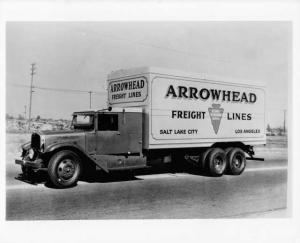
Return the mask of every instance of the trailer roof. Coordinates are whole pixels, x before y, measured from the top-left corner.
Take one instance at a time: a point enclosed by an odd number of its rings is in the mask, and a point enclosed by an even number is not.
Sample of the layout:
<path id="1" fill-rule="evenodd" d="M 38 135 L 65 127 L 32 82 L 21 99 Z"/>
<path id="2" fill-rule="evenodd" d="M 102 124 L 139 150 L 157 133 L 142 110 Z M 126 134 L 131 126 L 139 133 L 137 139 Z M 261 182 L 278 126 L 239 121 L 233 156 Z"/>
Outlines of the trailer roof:
<path id="1" fill-rule="evenodd" d="M 106 110 L 108 109 L 103 110 L 99 109 L 101 110 L 93 110 L 79 111 L 73 112 L 73 115 L 80 114 L 91 114 L 104 112 L 108 113 L 113 112 L 142 112 L 142 108 L 136 107 L 131 107 L 121 108 L 117 107 L 113 107 L 112 106 L 111 111 Z"/>
<path id="2" fill-rule="evenodd" d="M 148 67 L 144 66 L 146 67 L 139 67 L 126 69 L 122 69 L 114 71 L 113 71 L 109 74 L 108 75 L 108 81 L 114 80 L 126 77 L 130 77 L 138 75 L 148 74 L 150 73 L 155 74 L 166 75 L 170 75 L 178 77 L 193 79 L 208 80 L 210 80 L 216 82 L 222 82 L 238 84 L 246 84 L 251 86 L 255 86 L 264 87 L 266 83 L 262 82 L 259 82 L 251 80 L 244 79 L 244 78 L 240 79 L 213 75 L 203 73 L 199 73 L 187 72 L 178 70 L 156 67 Z"/>

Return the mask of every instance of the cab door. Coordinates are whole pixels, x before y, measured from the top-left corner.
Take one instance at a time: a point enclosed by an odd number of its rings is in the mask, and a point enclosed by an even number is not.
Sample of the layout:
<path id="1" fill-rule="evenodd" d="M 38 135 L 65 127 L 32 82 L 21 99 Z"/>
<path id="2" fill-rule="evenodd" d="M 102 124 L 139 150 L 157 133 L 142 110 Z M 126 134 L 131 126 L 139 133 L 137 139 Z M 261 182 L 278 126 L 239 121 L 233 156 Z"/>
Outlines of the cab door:
<path id="1" fill-rule="evenodd" d="M 97 138 L 97 154 L 102 155 L 120 155 L 140 153 L 142 149 L 142 113 L 111 112 L 97 113 L 97 132 L 96 130 Z"/>
<path id="2" fill-rule="evenodd" d="M 118 113 L 99 113 L 97 118 L 98 124 L 96 134 L 97 132 L 97 154 L 103 155 L 116 154 L 124 153 L 126 151 L 127 147 L 126 143 L 123 139 L 121 134 L 119 130 L 119 117 Z"/>
<path id="3" fill-rule="evenodd" d="M 97 145 L 96 147 L 97 142 L 96 137 L 96 131 L 94 130 L 90 131 L 89 131 L 85 133 L 86 141 L 86 152 L 91 155 L 94 154 L 96 154 L 97 150 Z"/>

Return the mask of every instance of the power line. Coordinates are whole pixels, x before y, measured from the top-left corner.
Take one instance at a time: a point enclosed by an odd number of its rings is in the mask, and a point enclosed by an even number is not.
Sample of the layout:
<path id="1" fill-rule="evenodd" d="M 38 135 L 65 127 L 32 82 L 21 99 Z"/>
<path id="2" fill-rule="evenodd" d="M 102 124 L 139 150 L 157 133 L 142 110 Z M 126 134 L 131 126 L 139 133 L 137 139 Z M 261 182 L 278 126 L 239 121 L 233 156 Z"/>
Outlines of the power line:
<path id="1" fill-rule="evenodd" d="M 33 87 L 31 88 L 42 90 L 54 91 L 63 92 L 83 93 L 90 93 L 90 92 L 94 94 L 106 94 L 106 92 L 104 91 L 94 91 L 82 90 L 72 89 L 56 88 L 48 87 L 36 86 L 32 86 Z M 8 83 L 8 85 L 20 87 L 26 88 L 30 88 L 31 86 L 27 85 L 20 84 L 14 83 Z"/>

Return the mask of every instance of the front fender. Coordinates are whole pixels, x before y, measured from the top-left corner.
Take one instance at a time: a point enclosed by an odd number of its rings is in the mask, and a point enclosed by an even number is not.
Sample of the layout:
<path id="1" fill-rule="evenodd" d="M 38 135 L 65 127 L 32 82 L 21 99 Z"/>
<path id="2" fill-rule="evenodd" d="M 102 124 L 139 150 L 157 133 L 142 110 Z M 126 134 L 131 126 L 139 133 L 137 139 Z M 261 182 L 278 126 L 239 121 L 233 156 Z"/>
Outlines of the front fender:
<path id="1" fill-rule="evenodd" d="M 21 147 L 23 150 L 28 150 L 31 146 L 31 141 L 27 141 L 29 142 L 24 143 Z"/>
<path id="2" fill-rule="evenodd" d="M 84 150 L 79 146 L 77 144 L 71 143 L 61 142 L 63 143 L 57 143 L 50 145 L 45 148 L 44 153 L 50 153 L 61 148 L 66 147 L 71 147 L 76 149 L 80 151 L 85 154 Z"/>
<path id="3" fill-rule="evenodd" d="M 66 149 L 75 151 L 91 160 L 94 164 L 102 169 L 106 172 L 108 172 L 107 163 L 104 162 L 102 163 L 97 160 L 95 160 L 92 156 L 88 154 L 79 146 L 73 143 L 67 143 L 63 142 L 65 143 L 57 143 L 46 147 L 44 151 L 45 155 L 47 153 L 52 153 L 56 151 L 57 150 L 61 150 Z"/>

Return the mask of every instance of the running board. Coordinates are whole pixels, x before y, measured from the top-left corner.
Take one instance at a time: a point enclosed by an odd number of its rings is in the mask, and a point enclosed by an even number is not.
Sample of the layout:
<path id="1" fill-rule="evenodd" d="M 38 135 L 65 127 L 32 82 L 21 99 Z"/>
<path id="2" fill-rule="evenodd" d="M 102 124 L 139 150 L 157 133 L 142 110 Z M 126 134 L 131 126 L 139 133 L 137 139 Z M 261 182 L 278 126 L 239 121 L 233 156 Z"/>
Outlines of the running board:
<path id="1" fill-rule="evenodd" d="M 252 160 L 263 161 L 266 159 L 262 158 L 248 157 L 245 158 L 248 160 Z"/>

